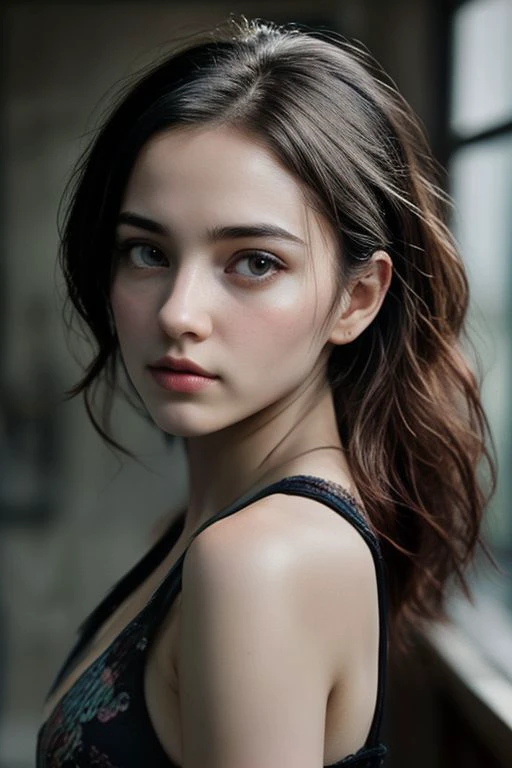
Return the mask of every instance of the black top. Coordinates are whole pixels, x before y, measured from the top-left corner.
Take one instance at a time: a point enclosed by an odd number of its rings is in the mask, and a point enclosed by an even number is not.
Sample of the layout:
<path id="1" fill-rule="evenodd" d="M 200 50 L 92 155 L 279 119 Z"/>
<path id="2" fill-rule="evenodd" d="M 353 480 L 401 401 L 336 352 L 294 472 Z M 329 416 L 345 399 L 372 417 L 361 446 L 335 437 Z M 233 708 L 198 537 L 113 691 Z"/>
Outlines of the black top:
<path id="1" fill-rule="evenodd" d="M 93 766 L 100 768 L 179 768 L 165 752 L 152 725 L 146 705 L 144 690 L 144 669 L 149 646 L 181 587 L 182 569 L 188 546 L 143 608 L 102 653 L 81 675 L 57 705 L 39 731 L 37 747 L 37 768 L 82 768 Z M 371 550 L 376 570 L 379 605 L 379 675 L 376 707 L 367 741 L 357 752 L 325 768 L 376 768 L 384 764 L 386 749 L 379 741 L 385 684 L 387 648 L 386 605 L 384 570 L 379 544 L 351 496 L 336 484 L 314 477 L 297 475 L 280 481 L 214 515 L 195 532 L 190 541 L 212 523 L 235 512 L 262 497 L 276 493 L 306 496 L 325 504 L 345 518 L 358 530 Z M 183 530 L 184 520 L 183 514 L 174 522 L 166 533 L 108 594 L 80 628 L 80 636 L 50 690 L 48 697 L 88 650 L 88 644 L 98 629 L 113 612 L 154 570 L 169 552 Z"/>

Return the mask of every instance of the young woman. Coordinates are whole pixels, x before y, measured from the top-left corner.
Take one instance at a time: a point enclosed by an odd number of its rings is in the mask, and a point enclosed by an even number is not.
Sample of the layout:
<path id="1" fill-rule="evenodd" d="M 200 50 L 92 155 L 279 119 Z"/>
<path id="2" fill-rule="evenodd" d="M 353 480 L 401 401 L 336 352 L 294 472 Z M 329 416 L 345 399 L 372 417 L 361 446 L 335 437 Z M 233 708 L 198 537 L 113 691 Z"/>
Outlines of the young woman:
<path id="1" fill-rule="evenodd" d="M 150 417 L 163 432 L 183 438 L 187 451 L 190 492 L 187 509 L 94 611 L 49 694 L 38 746 L 38 766 L 249 768 L 382 765 L 386 750 L 379 740 L 388 636 L 395 648 L 417 622 L 440 615 L 448 579 L 455 575 L 464 586 L 463 568 L 478 543 L 484 496 L 475 472 L 485 449 L 486 424 L 475 381 L 458 347 L 469 296 L 463 267 L 444 221 L 446 202 L 435 184 L 430 156 L 412 112 L 367 56 L 345 43 L 262 22 L 235 24 L 179 51 L 144 75 L 119 102 L 82 160 L 63 235 L 62 262 L 72 304 L 96 341 L 96 355 L 73 394 L 82 393 L 94 425 L 107 440 L 114 441 L 93 413 L 93 393 L 100 380 L 113 390 L 122 369 Z"/>

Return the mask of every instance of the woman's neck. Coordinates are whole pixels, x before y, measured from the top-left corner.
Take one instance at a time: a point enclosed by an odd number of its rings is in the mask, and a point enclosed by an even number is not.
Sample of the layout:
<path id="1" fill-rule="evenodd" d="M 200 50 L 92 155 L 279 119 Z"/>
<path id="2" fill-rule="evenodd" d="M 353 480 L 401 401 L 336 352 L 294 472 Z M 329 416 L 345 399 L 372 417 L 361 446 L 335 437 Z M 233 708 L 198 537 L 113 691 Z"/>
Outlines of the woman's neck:
<path id="1" fill-rule="evenodd" d="M 322 471 L 338 473 L 338 480 L 346 476 L 346 485 L 351 485 L 349 472 L 337 429 L 331 390 L 327 383 L 321 391 L 289 403 L 283 403 L 241 423 L 206 436 L 186 439 L 189 476 L 189 499 L 184 530 L 188 536 L 213 515 L 250 491 L 254 491 L 291 474 L 311 474 Z"/>

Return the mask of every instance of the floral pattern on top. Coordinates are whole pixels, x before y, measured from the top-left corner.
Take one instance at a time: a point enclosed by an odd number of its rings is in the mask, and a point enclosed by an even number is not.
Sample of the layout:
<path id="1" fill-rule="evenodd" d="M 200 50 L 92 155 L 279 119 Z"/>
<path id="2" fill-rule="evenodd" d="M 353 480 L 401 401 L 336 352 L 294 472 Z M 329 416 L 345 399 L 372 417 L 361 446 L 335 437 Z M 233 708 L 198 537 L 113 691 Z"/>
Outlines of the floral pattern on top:
<path id="1" fill-rule="evenodd" d="M 146 648 L 147 644 L 144 624 L 136 620 L 128 625 L 113 642 L 81 675 L 59 702 L 48 718 L 42 731 L 39 749 L 40 764 L 48 768 L 75 768 L 80 765 L 95 766 L 99 768 L 118 768 L 107 756 L 94 746 L 87 750 L 83 741 L 83 730 L 85 725 L 95 721 L 104 725 L 122 713 L 127 712 L 131 702 L 130 692 L 124 690 L 123 681 L 127 669 Z"/>

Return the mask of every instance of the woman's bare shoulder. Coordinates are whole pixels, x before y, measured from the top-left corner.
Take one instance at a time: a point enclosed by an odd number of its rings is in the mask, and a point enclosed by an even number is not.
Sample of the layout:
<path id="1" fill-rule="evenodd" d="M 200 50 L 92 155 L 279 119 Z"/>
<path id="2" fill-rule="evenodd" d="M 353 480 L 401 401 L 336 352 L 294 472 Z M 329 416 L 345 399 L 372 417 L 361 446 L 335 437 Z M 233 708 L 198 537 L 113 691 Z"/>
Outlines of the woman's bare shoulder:
<path id="1" fill-rule="evenodd" d="M 199 537 L 207 537 L 228 554 L 232 549 L 234 554 L 242 549 L 247 556 L 252 550 L 255 555 L 268 551 L 268 547 L 274 545 L 303 562 L 304 555 L 314 558 L 316 553 L 322 560 L 343 563 L 345 568 L 352 567 L 373 568 L 373 560 L 370 549 L 357 529 L 351 522 L 329 507 L 314 499 L 296 495 L 272 494 L 250 504 L 235 513 L 220 519 L 202 531 Z"/>
<path id="2" fill-rule="evenodd" d="M 375 567 L 371 551 L 361 535 L 349 521 L 325 505 L 313 499 L 282 494 L 275 494 L 259 500 L 203 530 L 191 545 L 195 567 L 217 570 L 221 579 L 243 581 L 256 594 L 280 577 L 286 580 L 295 601 L 300 602 L 302 609 L 315 616 L 320 626 L 329 627 L 337 634 L 342 631 L 348 638 L 352 634 L 356 643 L 359 631 L 374 629 L 378 612 Z"/>

